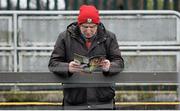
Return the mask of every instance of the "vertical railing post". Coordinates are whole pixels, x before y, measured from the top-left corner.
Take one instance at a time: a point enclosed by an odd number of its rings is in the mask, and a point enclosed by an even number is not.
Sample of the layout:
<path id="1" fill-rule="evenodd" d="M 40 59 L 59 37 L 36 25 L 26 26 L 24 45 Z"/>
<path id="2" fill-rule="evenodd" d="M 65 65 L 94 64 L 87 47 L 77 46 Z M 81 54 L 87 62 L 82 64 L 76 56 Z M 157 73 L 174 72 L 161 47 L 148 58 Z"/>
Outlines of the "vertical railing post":
<path id="1" fill-rule="evenodd" d="M 18 66 L 17 62 L 18 58 L 18 54 L 16 53 L 18 53 L 17 48 L 18 44 L 16 43 L 18 43 L 17 38 L 17 27 L 18 29 L 17 24 L 17 13 L 13 13 L 13 44 L 14 42 L 13 46 L 14 50 L 13 48 L 14 58 L 14 72 L 17 72 L 18 70 Z"/>

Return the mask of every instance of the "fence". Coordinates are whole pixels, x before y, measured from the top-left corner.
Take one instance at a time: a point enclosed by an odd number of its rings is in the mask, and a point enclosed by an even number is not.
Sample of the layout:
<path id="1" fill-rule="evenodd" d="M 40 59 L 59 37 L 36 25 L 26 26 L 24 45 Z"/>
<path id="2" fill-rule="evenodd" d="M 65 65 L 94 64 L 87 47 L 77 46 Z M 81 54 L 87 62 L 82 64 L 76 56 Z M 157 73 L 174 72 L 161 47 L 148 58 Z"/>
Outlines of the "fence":
<path id="1" fill-rule="evenodd" d="M 120 47 L 123 56 L 126 62 L 125 71 L 151 71 L 149 72 L 158 71 L 179 71 L 179 47 L 180 41 L 179 37 L 180 33 L 179 13 L 172 11 L 110 11 L 102 11 L 101 14 L 103 15 L 101 18 L 107 29 L 109 29 L 116 34 Z M 53 48 L 55 42 L 59 33 L 63 31 L 70 22 L 76 21 L 76 17 L 77 11 L 72 11 L 68 12 L 64 11 L 58 12 L 54 11 L 35 12 L 17 11 L 13 12 L 5 11 L 0 11 L 1 15 L 0 19 L 1 25 L 1 36 L 0 40 L 1 46 L 0 59 L 2 60 L 0 70 L 3 71 L 12 71 L 16 72 L 33 71 L 48 71 L 47 67 L 49 56 Z M 144 67 L 143 62 L 148 61 L 149 65 Z M 68 16 L 73 15 L 75 16 Z"/>
<path id="2" fill-rule="evenodd" d="M 80 1 L 76 0 L 70 1 L 72 0 L 65 0 L 66 4 L 66 10 L 76 10 L 78 9 L 80 5 L 85 4 L 92 4 L 99 8 L 97 9 L 106 10 L 165 10 L 169 9 L 170 10 L 174 10 L 178 11 L 179 10 L 180 2 L 179 0 L 84 0 Z"/>
<path id="3" fill-rule="evenodd" d="M 79 9 L 79 6 L 83 4 L 91 4 L 95 5 L 98 9 L 105 10 L 173 10 L 180 11 L 180 0 L 1 0 L 1 9 L 4 10 L 63 10 L 61 9 L 70 10 L 75 10 Z"/>
<path id="4" fill-rule="evenodd" d="M 176 72 L 160 72 L 148 73 L 132 72 L 128 73 L 128 72 L 119 74 L 111 77 L 106 77 L 99 73 L 97 73 L 82 75 L 75 74 L 70 78 L 62 78 L 59 76 L 55 74 L 44 72 L 39 73 L 25 72 L 22 73 L 18 72 L 9 73 L 5 72 L 7 73 L 0 73 L 0 86 L 1 94 L 2 92 L 6 98 L 6 96 L 10 96 L 14 99 L 4 102 L 0 102 L 0 109 L 30 109 L 28 110 L 37 109 L 47 109 L 54 109 L 59 110 L 57 109 L 62 109 L 61 104 L 62 106 L 62 98 L 60 100 L 56 101 L 38 100 L 40 101 L 36 102 L 35 103 L 32 98 L 28 101 L 24 101 L 19 98 L 23 98 L 22 94 L 26 91 L 31 91 L 31 92 L 40 90 L 46 94 L 48 92 L 43 90 L 58 90 L 58 91 L 64 88 L 75 87 L 104 87 L 104 83 L 116 83 L 116 90 L 121 92 L 121 94 L 128 93 L 127 89 L 126 88 L 126 92 L 122 93 L 123 89 L 118 89 L 125 86 L 127 87 L 132 85 L 133 83 L 133 86 L 138 85 L 148 87 L 146 86 L 152 85 L 156 86 L 157 85 L 179 85 L 179 81 L 178 76 L 180 75 Z M 180 103 L 177 99 L 172 97 L 173 93 L 172 95 L 173 90 L 171 91 L 169 90 L 165 97 L 160 97 L 162 101 L 158 101 L 156 97 L 155 96 L 145 97 L 147 101 L 125 101 L 120 101 L 116 99 L 116 108 L 119 109 L 135 109 L 134 106 L 135 107 L 139 106 L 143 109 L 153 109 L 147 107 L 153 105 L 156 107 L 160 107 L 156 109 L 178 109 L 178 106 Z M 67 85 L 60 85 L 59 82 L 66 83 L 80 83 L 79 85 L 75 84 Z M 133 90 L 129 90 L 129 92 L 133 91 L 133 93 L 138 93 Z M 56 98 L 60 98 L 57 96 L 62 96 L 62 92 L 61 95 L 56 95 Z M 9 89 L 11 93 L 6 94 Z M 41 94 L 41 98 L 46 96 L 42 96 L 43 93 L 38 93 Z M 32 97 L 37 98 L 37 96 L 30 96 Z M 33 85 L 32 83 L 36 83 L 36 85 Z M 32 95 L 34 93 L 27 93 Z M 45 84 L 43 86 L 43 83 L 47 83 Z M 87 108 L 91 106 L 86 106 Z M 145 106 L 144 108 L 141 106 Z M 137 109 L 141 109 L 139 108 L 135 108 Z M 53 85 L 51 84 L 54 83 Z M 87 84 L 90 83 L 92 84 Z M 157 89 L 156 92 L 157 94 Z M 16 96 L 11 96 L 14 95 Z M 50 95 L 45 95 L 48 96 Z"/>
<path id="5" fill-rule="evenodd" d="M 179 79 L 180 63 L 180 52 L 179 54 L 180 46 L 180 14 L 174 11 L 100 11 L 102 21 L 105 25 L 107 29 L 109 29 L 116 34 L 120 48 L 122 51 L 122 55 L 125 61 L 125 68 L 123 76 L 119 76 L 117 83 L 121 86 L 117 88 L 121 91 L 117 91 L 116 93 L 124 96 L 117 96 L 117 100 L 122 103 L 116 103 L 122 105 L 129 101 L 156 101 L 166 102 L 165 104 L 159 103 L 161 107 L 157 105 L 157 109 L 162 108 L 168 104 L 172 104 L 168 109 L 178 109 L 179 87 L 177 83 L 178 80 L 174 81 L 176 79 Z M 8 83 L 8 84 L 3 83 L 0 85 L 7 85 L 14 91 L 19 81 L 24 80 L 25 76 L 21 76 L 17 74 L 22 74 L 22 72 L 29 72 L 28 77 L 32 80 L 38 76 L 33 76 L 33 72 L 39 73 L 48 71 L 47 64 L 56 39 L 59 33 L 63 31 L 69 23 L 76 20 L 77 11 L 44 11 L 40 12 L 34 11 L 0 11 L 0 62 L 0 72 L 14 72 L 13 75 L 1 75 L 2 81 L 0 82 L 13 80 L 16 76 L 20 77 L 19 80 L 12 84 Z M 125 74 L 125 72 L 129 80 L 136 82 L 136 76 L 141 80 L 148 80 L 144 78 L 149 78 L 149 83 L 140 84 L 132 83 L 124 78 L 122 79 Z M 133 103 L 139 106 L 143 105 L 143 109 L 153 109 L 156 104 L 149 103 Z M 27 84 L 23 87 L 28 90 L 35 90 L 36 86 L 29 84 L 34 88 L 28 88 Z M 42 90 L 50 87 L 55 88 L 54 84 L 47 87 L 44 85 L 40 85 Z M 158 77 L 157 72 L 163 72 L 165 75 Z M 130 75 L 127 74 L 129 72 L 137 72 Z M 13 96 L 20 93 L 14 92 L 13 91 Z M 14 96 L 15 100 L 8 100 L 10 101 L 14 101 L 18 98 Z M 121 84 L 121 82 L 127 82 L 127 84 Z M 4 90 L 8 87 L 0 87 Z M 137 92 L 132 95 L 131 91 Z M 148 96 L 148 100 L 147 99 L 141 99 Z M 157 79 L 160 81 L 152 82 Z M 165 96 L 169 97 L 162 100 Z M 172 76 L 174 72 L 176 76 Z M 173 77 L 173 81 L 167 81 L 172 79 Z M 137 76 L 139 73 L 142 76 Z M 157 75 L 151 78 L 152 75 Z M 148 106 L 144 104 L 150 104 Z M 3 96 L 5 95 L 2 91 Z M 20 86 L 24 86 L 20 84 Z"/>

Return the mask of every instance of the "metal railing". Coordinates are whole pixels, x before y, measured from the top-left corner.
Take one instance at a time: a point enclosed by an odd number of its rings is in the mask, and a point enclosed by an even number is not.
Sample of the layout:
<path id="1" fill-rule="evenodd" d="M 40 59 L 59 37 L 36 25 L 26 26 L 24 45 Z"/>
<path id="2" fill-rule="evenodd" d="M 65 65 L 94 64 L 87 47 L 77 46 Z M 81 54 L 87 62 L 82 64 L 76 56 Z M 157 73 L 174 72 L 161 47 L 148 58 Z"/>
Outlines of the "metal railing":
<path id="1" fill-rule="evenodd" d="M 106 28 L 111 30 L 117 34 L 119 44 L 122 51 L 122 55 L 127 53 L 123 51 L 133 51 L 138 55 L 144 51 L 155 51 L 159 53 L 158 51 L 165 53 L 173 54 L 179 51 L 180 47 L 179 48 L 180 40 L 180 13 L 173 11 L 100 11 L 102 18 L 102 22 L 108 27 Z M 19 71 L 23 71 L 21 61 L 23 56 L 29 56 L 36 57 L 32 55 L 28 55 L 28 52 L 34 54 L 38 55 L 37 51 L 41 51 L 44 56 L 49 57 L 50 53 L 53 49 L 53 45 L 56 39 L 58 34 L 65 29 L 66 25 L 73 21 L 77 21 L 75 16 L 78 14 L 78 11 L 43 11 L 39 12 L 35 11 L 1 11 L 0 13 L 3 23 L 7 23 L 7 29 L 3 29 L 7 37 L 1 38 L 3 43 L 1 45 L 0 49 L 5 52 L 13 55 L 13 57 L 10 61 L 11 66 L 7 66 L 10 70 L 15 72 Z M 176 61 L 174 66 L 176 66 L 175 71 L 179 70 L 179 53 L 176 53 Z M 123 24 L 125 22 L 131 24 L 135 24 L 127 27 L 129 25 L 123 25 L 119 24 L 120 25 L 111 24 L 112 20 L 116 20 L 118 24 L 118 21 Z M 136 37 L 141 38 L 137 42 L 135 39 Z M 146 29 L 150 24 L 151 29 Z M 47 67 L 45 65 L 45 70 L 48 71 Z M 155 30 L 151 30 L 154 25 Z M 71 15 L 74 17 L 67 18 Z M 132 34 L 128 34 L 130 30 Z M 4 40 L 4 38 L 8 38 L 8 40 Z M 142 24 L 146 27 L 141 27 Z M 27 32 L 32 30 L 32 33 Z M 143 35 L 146 31 L 146 36 Z M 140 22 L 142 21 L 149 21 L 147 22 Z M 160 35 L 164 33 L 164 36 Z M 159 40 L 155 39 L 159 37 Z M 157 18 L 159 20 L 156 22 Z M 159 31 L 155 33 L 154 31 Z M 166 27 L 166 30 L 163 29 Z M 156 23 L 156 25 L 152 24 Z M 136 26 L 136 24 L 140 26 Z M 6 22 L 3 21 L 6 20 Z"/>
<path id="2" fill-rule="evenodd" d="M 179 73 L 175 72 L 156 72 L 152 73 L 142 72 L 123 72 L 117 75 L 107 77 L 100 73 L 96 73 L 81 75 L 75 74 L 69 78 L 63 78 L 59 75 L 48 72 L 16 72 L 18 73 L 12 72 L 11 73 L 5 72 L 0 72 L 0 93 L 5 95 L 11 94 L 16 96 L 20 94 L 40 94 L 42 95 L 48 93 L 47 89 L 49 89 L 51 93 L 55 94 L 58 93 L 63 94 L 60 92 L 56 92 L 65 88 L 84 87 L 104 87 L 110 83 L 116 83 L 116 95 L 121 94 L 129 94 L 131 93 L 136 94 L 136 93 L 140 94 L 140 90 L 134 88 L 131 90 L 126 87 L 134 87 L 141 86 L 146 88 L 146 90 L 143 90 L 143 93 L 155 93 L 160 96 L 166 90 L 153 88 L 157 90 L 150 89 L 152 90 L 147 90 L 147 86 L 148 87 L 152 88 L 160 85 L 169 86 L 169 85 L 174 86 L 179 86 Z M 153 96 L 148 97 L 144 97 L 143 101 L 128 101 L 116 100 L 116 108 L 119 109 L 125 109 L 125 108 L 129 109 L 134 108 L 138 109 L 141 108 L 136 106 L 145 107 L 142 109 L 152 109 L 147 106 L 155 106 L 158 110 L 162 106 L 164 110 L 170 106 L 172 107 L 168 109 L 179 110 L 178 106 L 180 103 L 178 99 L 173 99 L 173 97 L 159 97 L 163 100 L 160 101 Z M 26 109 L 36 108 L 39 109 L 62 109 L 61 104 L 62 106 L 62 100 L 56 101 L 44 101 L 38 100 L 24 101 L 12 100 L 14 99 L 8 101 L 0 102 L 0 109 L 11 109 L 15 108 L 18 109 L 18 107 L 25 110 Z M 177 96 L 179 96 L 179 91 L 177 87 L 172 90 L 168 90 L 167 94 L 177 93 Z M 74 83 L 69 85 L 67 84 L 62 85 L 59 83 Z M 78 108 L 83 108 L 87 106 L 78 106 Z M 122 90 L 121 87 L 125 87 L 126 90 Z M 44 95 L 40 98 L 43 99 Z M 76 108 L 75 106 L 72 107 Z"/>

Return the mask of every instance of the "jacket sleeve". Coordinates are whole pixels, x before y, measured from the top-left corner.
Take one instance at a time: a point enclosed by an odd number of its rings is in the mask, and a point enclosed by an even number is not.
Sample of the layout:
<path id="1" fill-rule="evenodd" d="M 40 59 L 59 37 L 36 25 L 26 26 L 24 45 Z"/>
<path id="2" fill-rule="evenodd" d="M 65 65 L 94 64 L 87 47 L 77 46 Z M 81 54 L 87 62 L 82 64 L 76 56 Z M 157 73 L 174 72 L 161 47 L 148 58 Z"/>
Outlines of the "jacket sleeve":
<path id="1" fill-rule="evenodd" d="M 108 56 L 107 58 L 109 59 L 111 63 L 110 68 L 108 72 L 103 72 L 103 74 L 108 76 L 117 74 L 121 72 L 124 68 L 124 61 L 121 55 L 121 51 L 120 51 L 119 47 L 115 34 L 111 34 L 110 37 L 111 35 L 111 39 L 109 41 L 108 46 L 106 50 L 107 50 Z"/>
<path id="2" fill-rule="evenodd" d="M 48 67 L 50 71 L 59 75 L 63 77 L 68 77 L 72 74 L 71 73 L 70 74 L 68 70 L 69 68 L 69 64 L 66 60 L 66 47 L 63 37 L 65 36 L 65 32 L 63 33 L 61 33 L 58 38 L 55 44 L 54 49 L 50 57 L 49 63 Z"/>

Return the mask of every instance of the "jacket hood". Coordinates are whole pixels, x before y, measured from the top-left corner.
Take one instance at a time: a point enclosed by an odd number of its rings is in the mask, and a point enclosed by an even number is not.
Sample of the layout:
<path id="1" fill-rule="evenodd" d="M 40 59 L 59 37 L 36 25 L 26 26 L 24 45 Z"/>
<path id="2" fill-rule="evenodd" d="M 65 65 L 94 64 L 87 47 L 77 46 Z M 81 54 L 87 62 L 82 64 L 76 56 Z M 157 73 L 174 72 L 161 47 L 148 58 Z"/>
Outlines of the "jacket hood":
<path id="1" fill-rule="evenodd" d="M 67 31 L 71 33 L 69 34 L 74 34 L 72 35 L 76 34 L 80 34 L 80 32 L 79 27 L 77 22 L 74 22 L 70 24 L 67 26 Z"/>

